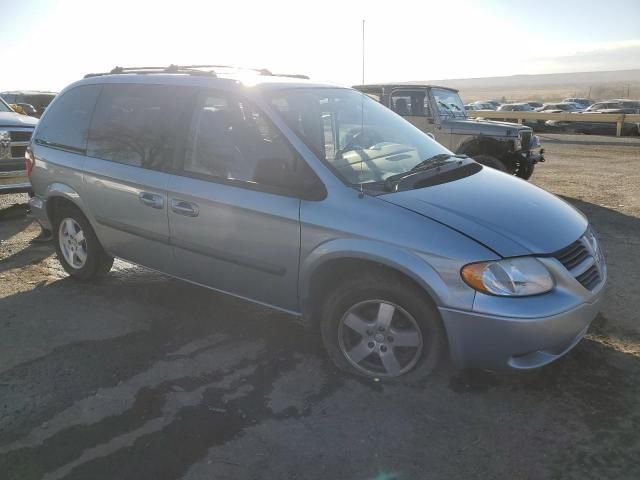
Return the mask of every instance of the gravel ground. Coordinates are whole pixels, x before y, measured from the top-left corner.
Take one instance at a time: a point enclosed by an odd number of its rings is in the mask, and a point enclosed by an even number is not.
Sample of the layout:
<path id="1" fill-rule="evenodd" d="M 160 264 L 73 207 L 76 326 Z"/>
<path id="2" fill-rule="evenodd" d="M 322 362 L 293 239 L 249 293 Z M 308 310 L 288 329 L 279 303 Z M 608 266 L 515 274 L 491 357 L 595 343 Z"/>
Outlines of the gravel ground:
<path id="1" fill-rule="evenodd" d="M 325 479 L 444 479 L 461 478 L 500 479 L 636 479 L 640 477 L 640 263 L 640 140 L 549 135 L 544 138 L 548 162 L 538 167 L 531 181 L 563 197 L 588 214 L 601 235 L 608 261 L 610 280 L 603 309 L 586 338 L 568 356 L 538 371 L 514 374 L 456 370 L 446 364 L 423 384 L 386 384 L 356 379 L 335 371 L 321 352 L 306 344 L 301 326 L 290 317 L 120 262 L 101 284 L 80 284 L 66 277 L 48 246 L 28 243 L 40 231 L 25 214 L 26 195 L 0 196 L 0 478 L 8 480 L 55 479 Z"/>

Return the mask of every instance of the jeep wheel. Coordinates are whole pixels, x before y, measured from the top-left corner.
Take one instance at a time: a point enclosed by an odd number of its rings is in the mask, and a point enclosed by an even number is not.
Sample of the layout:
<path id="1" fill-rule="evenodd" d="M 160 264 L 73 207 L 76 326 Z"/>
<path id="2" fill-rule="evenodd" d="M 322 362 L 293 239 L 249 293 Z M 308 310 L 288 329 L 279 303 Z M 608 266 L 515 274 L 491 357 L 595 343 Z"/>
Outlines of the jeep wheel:
<path id="1" fill-rule="evenodd" d="M 89 222 L 78 208 L 69 206 L 64 206 L 56 212 L 54 226 L 55 246 L 58 259 L 67 273 L 76 279 L 88 280 L 104 276 L 109 272 L 114 259 L 105 252 L 99 242 Z"/>
<path id="2" fill-rule="evenodd" d="M 517 169 L 516 175 L 520 178 L 527 180 L 531 177 L 533 173 L 536 165 L 530 162 L 524 162 L 519 164 L 518 171 Z"/>
<path id="3" fill-rule="evenodd" d="M 474 160 L 483 165 L 505 172 L 507 171 L 506 167 L 504 163 L 498 159 L 490 155 L 483 154 L 479 154 L 472 157 Z"/>
<path id="4" fill-rule="evenodd" d="M 328 295 L 322 310 L 321 331 L 323 343 L 330 357 L 336 366 L 345 371 L 367 377 L 390 379 L 400 377 L 413 379 L 426 377 L 436 366 L 444 347 L 444 334 L 437 310 L 425 296 L 424 292 L 410 282 L 384 272 L 350 278 L 344 281 Z"/>

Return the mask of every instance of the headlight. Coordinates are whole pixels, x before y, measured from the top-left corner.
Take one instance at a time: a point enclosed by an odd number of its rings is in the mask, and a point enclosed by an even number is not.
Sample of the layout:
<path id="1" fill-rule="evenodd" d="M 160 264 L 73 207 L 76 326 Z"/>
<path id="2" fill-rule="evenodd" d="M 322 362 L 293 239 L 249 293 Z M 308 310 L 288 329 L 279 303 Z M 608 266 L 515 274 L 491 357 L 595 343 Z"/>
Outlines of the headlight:
<path id="1" fill-rule="evenodd" d="M 513 144 L 514 142 L 514 151 L 517 152 L 521 150 L 522 148 L 522 141 L 520 137 L 516 138 L 518 139 L 514 139 Z"/>
<path id="2" fill-rule="evenodd" d="M 484 262 L 469 264 L 462 268 L 461 275 L 464 281 L 475 290 L 485 293 L 501 296 L 526 296 L 544 293 L 552 289 L 555 284 L 550 273 L 544 265 L 536 259 L 531 257 L 521 257 L 496 261 Z"/>
<path id="3" fill-rule="evenodd" d="M 531 145 L 530 149 L 533 150 L 537 148 L 541 147 L 541 143 L 538 135 L 533 135 L 531 139 Z"/>

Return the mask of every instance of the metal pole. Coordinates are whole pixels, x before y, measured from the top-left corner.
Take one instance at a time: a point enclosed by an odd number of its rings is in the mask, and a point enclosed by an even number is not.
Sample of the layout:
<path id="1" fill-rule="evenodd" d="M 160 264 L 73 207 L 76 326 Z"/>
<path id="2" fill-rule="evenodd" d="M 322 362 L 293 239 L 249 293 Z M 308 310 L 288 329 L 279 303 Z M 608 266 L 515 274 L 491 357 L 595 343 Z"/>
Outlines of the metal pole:
<path id="1" fill-rule="evenodd" d="M 363 19 L 362 22 L 362 83 L 364 86 L 365 78 L 365 19 Z"/>

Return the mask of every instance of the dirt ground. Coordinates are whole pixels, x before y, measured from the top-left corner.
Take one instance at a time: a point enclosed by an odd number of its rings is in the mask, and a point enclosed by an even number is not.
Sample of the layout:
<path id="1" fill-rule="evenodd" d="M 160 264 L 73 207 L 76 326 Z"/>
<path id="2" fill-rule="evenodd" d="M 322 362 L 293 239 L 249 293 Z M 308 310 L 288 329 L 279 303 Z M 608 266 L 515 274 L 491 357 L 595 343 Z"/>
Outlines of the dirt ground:
<path id="1" fill-rule="evenodd" d="M 543 138 L 548 161 L 537 169 L 531 181 L 570 201 L 589 216 L 601 236 L 610 270 L 604 306 L 586 338 L 566 357 L 538 371 L 510 374 L 471 370 L 459 372 L 447 364 L 422 384 L 385 384 L 357 379 L 337 372 L 322 354 L 305 343 L 301 325 L 285 315 L 120 262 L 104 283 L 82 284 L 67 278 L 49 247 L 28 243 L 39 231 L 25 212 L 26 195 L 0 196 L 0 478 L 4 480 L 61 479 L 407 479 L 640 479 L 640 162 L 640 140 L 548 135 Z"/>

